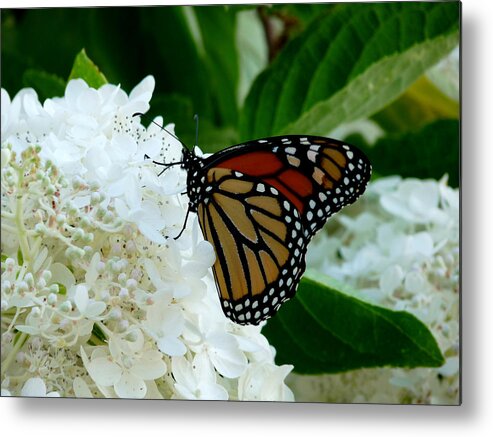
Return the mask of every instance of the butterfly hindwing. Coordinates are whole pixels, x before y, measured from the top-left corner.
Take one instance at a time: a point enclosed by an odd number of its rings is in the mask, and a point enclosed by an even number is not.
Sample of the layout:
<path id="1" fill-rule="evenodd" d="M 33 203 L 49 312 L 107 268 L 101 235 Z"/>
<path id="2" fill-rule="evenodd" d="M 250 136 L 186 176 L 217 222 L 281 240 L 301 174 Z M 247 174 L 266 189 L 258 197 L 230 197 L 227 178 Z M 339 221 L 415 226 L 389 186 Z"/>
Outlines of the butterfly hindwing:
<path id="1" fill-rule="evenodd" d="M 213 269 L 220 296 L 223 310 L 228 317 L 240 324 L 256 324 L 272 316 L 283 302 L 293 296 L 305 267 L 304 260 L 306 248 L 301 219 L 297 209 L 274 188 L 249 176 L 225 168 L 212 168 L 207 171 L 207 185 L 211 187 L 206 200 L 198 206 L 199 221 L 205 238 L 213 245 L 217 256 Z"/>

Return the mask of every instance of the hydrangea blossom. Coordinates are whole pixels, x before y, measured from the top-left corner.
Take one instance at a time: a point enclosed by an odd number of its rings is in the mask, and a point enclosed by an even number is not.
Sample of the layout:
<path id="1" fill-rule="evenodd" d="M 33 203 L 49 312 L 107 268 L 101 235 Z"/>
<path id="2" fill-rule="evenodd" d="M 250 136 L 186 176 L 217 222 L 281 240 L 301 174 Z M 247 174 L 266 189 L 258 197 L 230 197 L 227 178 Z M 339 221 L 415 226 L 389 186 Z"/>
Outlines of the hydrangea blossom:
<path id="1" fill-rule="evenodd" d="M 385 177 L 370 184 L 365 195 L 358 203 L 335 216 L 326 233 L 320 232 L 311 243 L 307 256 L 307 264 L 358 289 L 358 298 L 396 310 L 405 310 L 415 315 L 429 327 L 447 362 L 439 369 L 368 369 L 318 377 L 296 376 L 289 379 L 297 400 L 307 401 L 458 404 L 459 390 L 459 191 L 447 186 L 446 176 L 440 181 Z"/>
<path id="2" fill-rule="evenodd" d="M 151 160 L 171 162 L 181 157 L 181 146 L 174 136 L 174 125 L 168 124 L 164 130 L 153 124 L 146 128 L 131 114 L 148 111 L 155 80 L 147 76 L 128 96 L 120 87 L 108 84 L 96 90 L 80 79 L 69 81 L 63 97 L 40 102 L 33 89 L 22 89 L 13 99 L 2 89 L 1 128 L 2 275 L 1 279 L 2 341 L 2 395 L 30 396 L 120 397 L 145 398 L 294 400 L 284 380 L 293 367 L 274 365 L 274 352 L 258 327 L 241 327 L 224 318 L 210 270 L 215 258 L 211 245 L 202 239 L 196 219 L 192 220 L 179 240 L 165 237 L 178 235 L 183 224 L 187 205 L 186 196 L 177 195 L 185 190 L 185 173 L 174 166 L 158 178 L 159 169 Z"/>

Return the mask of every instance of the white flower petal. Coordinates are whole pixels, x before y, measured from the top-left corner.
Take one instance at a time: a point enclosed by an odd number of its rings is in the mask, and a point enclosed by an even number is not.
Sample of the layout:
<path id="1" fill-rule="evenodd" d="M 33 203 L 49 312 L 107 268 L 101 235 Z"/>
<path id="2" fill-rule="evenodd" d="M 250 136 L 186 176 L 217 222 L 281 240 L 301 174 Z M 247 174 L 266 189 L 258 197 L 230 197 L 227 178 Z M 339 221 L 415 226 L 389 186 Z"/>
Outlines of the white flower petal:
<path id="1" fill-rule="evenodd" d="M 160 231 L 147 223 L 140 222 L 138 225 L 139 231 L 150 240 L 155 243 L 158 244 L 162 244 L 162 245 L 166 243 L 166 240 Z"/>
<path id="2" fill-rule="evenodd" d="M 133 375 L 143 379 L 144 380 L 153 380 L 162 376 L 166 373 L 167 368 L 165 363 L 162 359 L 162 355 L 158 351 L 149 350 L 144 353 L 142 358 L 138 361 L 131 367 L 130 371 Z"/>
<path id="3" fill-rule="evenodd" d="M 181 356 L 173 356 L 172 359 L 172 371 L 174 378 L 177 382 L 177 384 L 194 389 L 196 383 L 196 379 L 193 373 L 191 363 L 185 358 Z"/>
<path id="4" fill-rule="evenodd" d="M 121 398 L 136 398 L 140 399 L 144 398 L 147 392 L 147 388 L 145 382 L 139 377 L 135 376 L 128 372 L 124 372 L 119 380 L 115 383 L 114 388 L 117 395 Z"/>
<path id="5" fill-rule="evenodd" d="M 77 398 L 93 398 L 93 397 L 92 393 L 84 379 L 78 376 L 79 377 L 75 377 L 73 383 L 73 387 L 74 393 Z"/>
<path id="6" fill-rule="evenodd" d="M 239 349 L 237 341 L 232 335 L 225 333 L 216 333 L 209 338 L 209 357 L 214 366 L 221 375 L 230 378 L 236 378 L 244 372 L 247 366 L 247 360 L 243 352 Z"/>
<path id="7" fill-rule="evenodd" d="M 65 286 L 68 291 L 75 283 L 75 278 L 72 272 L 64 265 L 60 263 L 54 263 L 50 266 L 50 270 L 52 274 L 52 278 L 51 279 L 53 283 L 59 283 Z"/>
<path id="8" fill-rule="evenodd" d="M 404 275 L 402 268 L 398 265 L 392 265 L 387 268 L 382 274 L 380 278 L 379 283 L 381 291 L 387 295 L 392 294 L 397 287 L 399 287 L 402 282 Z"/>
<path id="9" fill-rule="evenodd" d="M 110 386 L 114 385 L 118 381 L 119 381 L 122 375 L 122 369 L 108 357 L 101 357 L 90 361 L 89 365 L 86 366 L 89 373 L 93 380 L 98 384 L 102 386 Z"/>
<path id="10" fill-rule="evenodd" d="M 228 400 L 229 398 L 228 393 L 226 389 L 220 385 L 216 383 L 206 382 L 200 382 L 197 388 L 197 399 L 204 400 Z"/>
<path id="11" fill-rule="evenodd" d="M 76 305 L 81 314 L 84 314 L 87 308 L 89 301 L 88 290 L 86 286 L 81 284 L 77 285 L 75 291 L 74 302 Z"/>
<path id="12" fill-rule="evenodd" d="M 159 338 L 157 342 L 158 349 L 162 352 L 168 355 L 173 356 L 181 356 L 185 354 L 187 350 L 186 346 L 180 340 L 175 337 L 171 336 L 165 336 Z"/>
<path id="13" fill-rule="evenodd" d="M 94 318 L 98 316 L 103 312 L 104 312 L 106 308 L 106 304 L 103 302 L 97 302 L 91 299 L 89 304 L 85 311 L 85 316 L 89 318 Z"/>
<path id="14" fill-rule="evenodd" d="M 28 379 L 25 383 L 21 391 L 21 396 L 34 397 L 46 397 L 46 387 L 45 383 L 42 379 L 38 377 Z"/>

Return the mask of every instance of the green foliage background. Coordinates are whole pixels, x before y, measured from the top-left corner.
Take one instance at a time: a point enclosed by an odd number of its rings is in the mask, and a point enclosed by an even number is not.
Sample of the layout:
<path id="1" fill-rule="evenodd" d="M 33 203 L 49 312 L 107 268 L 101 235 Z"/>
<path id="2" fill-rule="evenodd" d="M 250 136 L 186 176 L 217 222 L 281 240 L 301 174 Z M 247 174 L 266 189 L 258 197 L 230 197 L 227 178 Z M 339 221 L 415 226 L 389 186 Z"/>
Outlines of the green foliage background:
<path id="1" fill-rule="evenodd" d="M 95 88 L 106 82 L 120 84 L 128 92 L 148 74 L 156 78 L 156 88 L 151 104 L 151 115 L 163 115 L 166 122 L 175 122 L 177 134 L 188 144 L 194 143 L 193 113 L 200 114 L 200 146 L 209 153 L 249 139 L 278 134 L 307 134 L 326 135 L 346 124 L 367 117 L 379 126 L 384 135 L 372 146 L 359 134 L 351 134 L 348 141 L 364 149 L 374 166 L 374 176 L 397 174 L 407 177 L 440 178 L 447 172 L 451 186 L 459 185 L 459 103 L 439 90 L 424 74 L 452 51 L 459 42 L 460 2 L 391 2 L 387 3 L 321 4 L 258 6 L 216 6 L 34 9 L 30 10 L 1 10 L 2 53 L 2 86 L 12 96 L 23 87 L 34 87 L 41 99 L 63 95 L 68 79 L 82 77 Z M 408 367 L 442 365 L 443 358 L 429 330 L 411 314 L 388 311 L 357 300 L 344 286 L 312 272 L 307 272 L 296 295 L 263 330 L 278 351 L 277 362 L 294 363 L 297 371 L 304 373 L 336 372 L 356 368 L 388 365 Z"/>

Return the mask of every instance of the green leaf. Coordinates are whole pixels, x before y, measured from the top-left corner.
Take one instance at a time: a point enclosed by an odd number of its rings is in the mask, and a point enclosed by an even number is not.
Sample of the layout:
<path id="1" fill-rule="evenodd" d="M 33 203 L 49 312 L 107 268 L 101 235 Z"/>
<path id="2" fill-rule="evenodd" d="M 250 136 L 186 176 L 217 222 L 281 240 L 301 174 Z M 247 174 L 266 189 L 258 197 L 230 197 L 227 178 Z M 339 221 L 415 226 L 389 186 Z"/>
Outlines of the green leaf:
<path id="1" fill-rule="evenodd" d="M 348 142 L 360 146 L 368 156 L 376 173 L 382 176 L 393 175 L 397 174 L 403 177 L 411 177 L 440 179 L 446 172 L 449 176 L 449 184 L 454 187 L 459 186 L 460 147 L 459 143 L 460 133 L 459 120 L 439 120 L 428 125 L 416 132 L 390 135 L 381 139 L 371 148 L 358 143 L 357 138 L 348 138 Z"/>
<path id="2" fill-rule="evenodd" d="M 426 76 L 422 76 L 396 100 L 372 117 L 382 128 L 388 132 L 403 132 L 416 130 L 439 119 L 459 119 L 460 106 L 458 102 L 450 98 L 441 92 Z"/>
<path id="3" fill-rule="evenodd" d="M 67 289 L 65 285 L 61 283 L 57 282 L 56 283 L 59 288 L 58 294 L 61 295 L 66 295 L 67 293 Z"/>
<path id="4" fill-rule="evenodd" d="M 237 125 L 238 110 L 236 98 L 239 76 L 239 64 L 235 41 L 236 13 L 230 9 L 223 6 L 212 7 L 208 6 L 197 6 L 193 9 L 200 28 L 202 45 L 204 50 L 204 61 L 209 73 L 209 85 L 217 101 L 218 121 L 220 125 Z"/>
<path id="5" fill-rule="evenodd" d="M 22 266 L 24 262 L 23 254 L 21 248 L 19 247 L 17 251 L 17 261 L 19 266 Z"/>
<path id="6" fill-rule="evenodd" d="M 331 12 L 334 7 L 336 7 L 336 4 L 324 3 L 280 3 L 271 5 L 267 10 L 267 13 L 274 13 L 273 15 L 279 14 L 283 17 L 289 17 L 289 21 L 293 21 L 296 22 L 296 26 L 304 29 L 315 19 L 320 16 Z"/>
<path id="7" fill-rule="evenodd" d="M 189 25 L 185 7 L 172 7 L 146 8 L 139 9 L 141 18 L 141 36 L 144 42 L 142 48 L 145 54 L 144 59 L 149 60 L 154 59 L 154 62 L 149 62 L 149 67 L 147 71 L 155 76 L 160 92 L 167 94 L 179 94 L 189 97 L 193 103 L 193 111 L 203 117 L 212 118 L 213 112 L 207 70 L 196 43 Z"/>
<path id="8" fill-rule="evenodd" d="M 102 342 L 106 342 L 107 341 L 106 337 L 104 333 L 99 326 L 95 323 L 93 326 L 92 333 L 96 338 Z"/>
<path id="9" fill-rule="evenodd" d="M 84 48 L 76 57 L 68 80 L 79 78 L 83 79 L 90 87 L 97 89 L 103 85 L 107 83 L 105 76 L 87 55 Z"/>
<path id="10" fill-rule="evenodd" d="M 25 87 L 32 87 L 37 91 L 40 101 L 43 101 L 48 98 L 59 97 L 63 96 L 65 91 L 66 83 L 63 79 L 54 74 L 51 74 L 44 71 L 33 69 L 27 69 L 23 76 L 23 82 Z"/>
<path id="11" fill-rule="evenodd" d="M 232 127 L 220 127 L 216 126 L 206 119 L 201 119 L 199 133 L 199 145 L 202 150 L 207 153 L 214 153 L 227 147 L 238 143 L 238 131 Z"/>
<path id="12" fill-rule="evenodd" d="M 286 133 L 326 134 L 342 123 L 369 116 L 381 109 L 396 98 L 430 67 L 447 54 L 458 44 L 459 3 L 453 2 L 429 3 L 428 2 L 405 3 L 389 3 L 340 5 L 329 14 L 315 21 L 297 38 L 290 42 L 270 67 L 261 74 L 254 84 L 246 100 L 240 126 L 241 138 L 247 138 Z"/>
<path id="13" fill-rule="evenodd" d="M 238 99 L 240 106 L 243 106 L 244 101 L 249 90 L 253 82 L 260 72 L 266 68 L 268 61 L 268 47 L 261 21 L 256 10 L 247 10 L 237 14 L 236 39 L 237 51 L 239 59 L 239 72 Z"/>
<path id="14" fill-rule="evenodd" d="M 414 316 L 406 312 L 389 310 L 357 299 L 354 292 L 336 281 L 317 272 L 307 271 L 302 279 L 295 297 L 283 305 L 276 316 L 269 320 L 262 332 L 276 349 L 276 364 L 293 364 L 297 373 L 306 374 L 335 373 L 354 369 L 383 366 L 406 367 L 438 367 L 444 364 L 444 359 L 434 338 L 426 326 Z"/>

